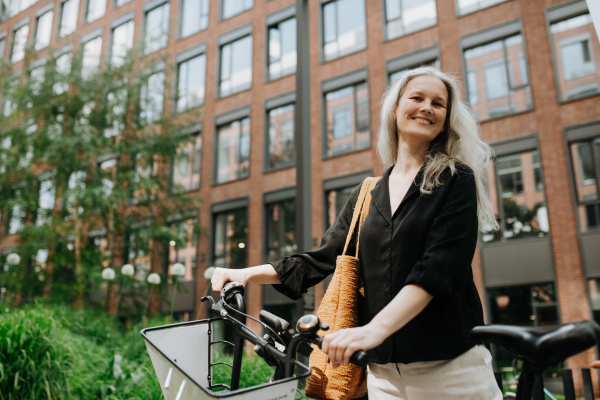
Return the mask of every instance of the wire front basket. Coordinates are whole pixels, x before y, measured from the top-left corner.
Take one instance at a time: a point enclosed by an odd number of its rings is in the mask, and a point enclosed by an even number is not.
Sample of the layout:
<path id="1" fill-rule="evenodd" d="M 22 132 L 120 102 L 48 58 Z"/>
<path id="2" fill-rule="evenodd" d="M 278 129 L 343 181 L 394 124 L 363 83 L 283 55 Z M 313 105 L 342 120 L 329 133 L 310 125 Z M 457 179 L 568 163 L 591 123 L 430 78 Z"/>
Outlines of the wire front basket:
<path id="1" fill-rule="evenodd" d="M 199 400 L 221 398 L 241 400 L 295 400 L 299 380 L 309 375 L 310 371 L 300 363 L 296 364 L 298 373 L 292 377 L 251 387 L 231 391 L 229 385 L 221 383 L 213 383 L 212 366 L 227 364 L 231 367 L 229 363 L 217 362 L 213 363 L 212 348 L 215 344 L 224 343 L 233 347 L 233 343 L 221 340 L 213 340 L 214 322 L 222 321 L 220 317 L 142 329 L 141 334 L 145 341 L 156 375 L 161 387 L 165 400 Z M 213 392 L 213 388 L 225 388 L 225 391 Z"/>

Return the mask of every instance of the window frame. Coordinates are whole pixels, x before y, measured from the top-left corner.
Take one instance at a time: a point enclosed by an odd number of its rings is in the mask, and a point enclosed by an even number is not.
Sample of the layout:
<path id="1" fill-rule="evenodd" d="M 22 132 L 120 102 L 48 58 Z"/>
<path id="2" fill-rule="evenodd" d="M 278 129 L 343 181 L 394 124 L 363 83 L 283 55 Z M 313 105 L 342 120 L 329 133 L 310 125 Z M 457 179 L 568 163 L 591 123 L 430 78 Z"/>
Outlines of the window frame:
<path id="1" fill-rule="evenodd" d="M 60 0 L 58 11 L 58 18 L 55 18 L 56 22 L 55 35 L 55 39 L 57 40 L 71 35 L 77 31 L 78 24 L 80 11 L 79 7 L 80 7 L 79 0 Z M 77 6 L 77 10 L 75 20 L 75 28 L 73 31 L 61 36 L 61 30 L 64 13 L 64 4 L 69 1 L 73 1 Z"/>
<path id="2" fill-rule="evenodd" d="M 286 93 L 273 97 L 269 98 L 264 101 L 264 122 L 263 159 L 263 173 L 268 173 L 278 171 L 285 169 L 296 167 L 296 155 L 294 155 L 294 164 L 287 166 L 274 167 L 269 167 L 269 134 L 270 133 L 269 128 L 270 123 L 269 118 L 269 111 L 273 109 L 289 105 L 294 105 L 294 133 L 295 131 L 295 119 L 297 118 L 296 109 L 296 91 Z M 294 134 L 294 140 L 295 138 L 295 132 Z"/>
<path id="3" fill-rule="evenodd" d="M 459 51 L 462 70 L 461 75 L 464 94 L 470 93 L 468 83 L 467 68 L 464 51 L 499 41 L 503 41 L 516 35 L 521 35 L 522 41 L 521 45 L 523 50 L 524 62 L 527 74 L 527 81 L 518 86 L 512 87 L 510 72 L 506 67 L 507 82 L 509 91 L 529 87 L 531 94 L 531 107 L 527 109 L 497 116 L 491 116 L 484 120 L 478 120 L 479 124 L 511 117 L 535 111 L 535 100 L 531 88 L 531 70 L 529 65 L 526 38 L 521 17 L 477 31 L 459 37 Z M 505 46 L 503 42 L 503 52 L 504 56 L 503 60 L 506 64 L 508 57 Z M 478 104 L 482 97 L 478 96 Z M 469 103 L 470 99 L 467 99 L 467 103 Z"/>
<path id="4" fill-rule="evenodd" d="M 366 3 L 362 0 L 365 7 L 365 19 L 364 23 L 365 29 L 365 43 L 364 47 L 360 48 L 348 53 L 345 53 L 335 58 L 328 60 L 325 57 L 325 49 L 324 51 L 325 43 L 325 27 L 324 14 L 323 10 L 324 6 L 330 3 L 340 1 L 338 0 L 319 0 L 318 20 L 319 24 L 318 35 L 319 33 L 319 62 L 322 64 L 335 61 L 350 55 L 358 53 L 364 51 L 368 48 L 368 33 L 366 11 Z"/>
<path id="5" fill-rule="evenodd" d="M 103 31 L 103 27 L 100 27 L 84 35 L 80 39 L 79 44 L 79 48 L 82 54 L 81 67 L 83 72 L 84 64 L 84 49 L 86 44 L 93 40 L 99 38 L 101 39 L 99 59 L 98 67 L 99 69 L 102 65 L 103 58 L 102 53 L 102 49 L 104 44 Z"/>
<path id="6" fill-rule="evenodd" d="M 439 46 L 437 43 L 431 46 L 421 48 L 415 51 L 411 52 L 386 60 L 385 63 L 386 83 L 388 87 L 391 83 L 391 75 L 404 69 L 411 69 L 433 61 L 437 61 L 441 67 L 441 55 Z"/>
<path id="7" fill-rule="evenodd" d="M 355 187 L 361 183 L 364 179 L 373 175 L 373 170 L 370 169 L 365 170 L 333 178 L 324 179 L 322 183 L 323 207 L 323 233 L 330 227 L 328 220 L 327 199 L 327 193 L 333 190 L 337 190 L 352 186 Z"/>
<path id="8" fill-rule="evenodd" d="M 254 50 L 254 39 L 253 24 L 251 23 L 224 34 L 218 37 L 217 42 L 217 57 L 215 87 L 215 99 L 217 100 L 235 95 L 252 89 L 254 79 L 253 75 L 255 71 L 253 66 Z M 249 63 L 251 70 L 251 78 L 249 84 L 236 91 L 233 91 L 226 95 L 222 95 L 220 90 L 221 80 L 222 48 L 248 36 L 250 37 L 252 50 L 250 52 L 251 56 Z"/>
<path id="9" fill-rule="evenodd" d="M 223 15 L 223 5 L 224 7 L 223 1 L 225 0 L 219 0 L 218 5 L 218 21 L 224 21 L 235 17 L 254 8 L 255 6 L 255 2 L 259 0 L 253 0 L 253 3 L 251 7 L 243 10 L 226 18 Z M 239 1 L 241 0 L 236 0 Z"/>
<path id="10" fill-rule="evenodd" d="M 210 22 L 210 0 L 200 0 L 203 1 L 208 1 L 209 7 L 207 17 L 207 22 L 206 27 L 197 30 L 193 32 L 186 36 L 183 36 L 182 31 L 183 25 L 182 21 L 184 12 L 183 9 L 184 2 L 190 0 L 180 0 L 178 6 L 177 14 L 178 28 L 176 34 L 176 39 L 178 40 L 190 37 L 203 31 L 208 29 Z"/>
<path id="11" fill-rule="evenodd" d="M 143 56 L 146 56 L 150 54 L 155 53 L 164 49 L 169 45 L 171 23 L 170 19 L 171 11 L 171 4 L 170 0 L 150 0 L 143 4 L 142 25 L 142 36 L 144 41 Z M 152 11 L 164 5 L 165 4 L 169 4 L 169 12 L 167 16 L 167 40 L 164 46 L 159 48 L 152 51 L 148 51 L 147 46 L 147 38 L 146 34 L 148 14 Z"/>
<path id="12" fill-rule="evenodd" d="M 296 200 L 296 187 L 292 186 L 269 192 L 263 193 L 263 232 L 262 239 L 263 243 L 261 256 L 264 264 L 268 262 L 268 257 L 267 257 L 269 248 L 268 245 L 268 230 L 269 222 L 267 212 L 267 208 L 276 204 L 280 204 L 286 201 Z M 279 239 L 281 239 L 282 233 L 280 228 Z"/>
<path id="13" fill-rule="evenodd" d="M 7 45 L 7 30 L 2 30 L 4 31 L 0 31 L 0 42 L 3 41 L 3 47 L 1 48 L 0 55 L 0 60 L 5 60 L 5 53 L 7 48 L 6 43 Z"/>
<path id="14" fill-rule="evenodd" d="M 98 20 L 106 16 L 107 14 L 107 8 L 109 8 L 109 0 L 106 0 L 105 7 L 103 14 L 96 18 L 92 20 L 88 20 L 88 16 L 89 8 L 90 3 L 97 0 L 85 0 L 84 7 L 83 19 L 82 24 L 83 25 L 89 24 Z"/>
<path id="15" fill-rule="evenodd" d="M 353 154 L 364 151 L 369 150 L 373 147 L 372 122 L 370 102 L 371 98 L 368 66 L 339 76 L 337 76 L 321 82 L 320 93 L 320 97 L 322 102 L 321 113 L 322 121 L 321 130 L 322 160 L 326 160 Z M 340 154 L 328 155 L 327 138 L 326 134 L 328 121 L 327 116 L 327 106 L 326 95 L 331 92 L 348 87 L 354 87 L 364 82 L 366 86 L 369 101 L 367 102 L 369 113 L 368 118 L 368 122 L 370 145 L 362 149 L 354 150 Z M 357 123 L 358 113 L 355 113 L 353 122 L 356 129 Z M 356 109 L 356 96 L 354 95 L 353 101 Z"/>
<path id="16" fill-rule="evenodd" d="M 17 61 L 13 61 L 14 48 L 16 32 L 23 27 L 28 26 L 28 32 L 27 36 L 23 50 L 25 52 L 30 41 L 31 32 L 30 21 L 30 17 L 28 16 L 15 23 L 11 28 L 11 35 L 10 48 L 9 61 L 13 64 L 23 61 L 24 57 Z"/>
<path id="17" fill-rule="evenodd" d="M 162 119 L 162 115 L 165 111 L 165 101 L 167 100 L 166 91 L 167 81 L 166 66 L 164 61 L 160 61 L 152 66 L 144 69 L 141 74 L 143 78 L 143 82 L 140 88 L 140 102 L 139 106 L 140 112 L 140 123 L 143 125 L 153 124 Z M 162 105 L 159 117 L 156 119 L 148 120 L 146 116 L 142 118 L 141 114 L 144 112 L 142 105 L 143 100 L 143 96 L 141 95 L 142 87 L 146 86 L 147 88 L 149 78 L 154 75 L 159 73 L 163 73 L 163 78 Z"/>
<path id="18" fill-rule="evenodd" d="M 455 16 L 458 18 L 478 12 L 495 6 L 510 1 L 508 0 L 500 0 L 494 3 L 465 13 L 461 13 L 459 4 L 459 0 L 454 0 L 455 12 Z"/>
<path id="19" fill-rule="evenodd" d="M 249 179 L 252 165 L 251 161 L 252 149 L 252 125 L 251 106 L 245 106 L 222 114 L 215 117 L 214 122 L 213 157 L 211 179 L 211 187 L 228 184 L 241 181 L 242 180 Z M 219 148 L 218 144 L 219 140 L 219 127 L 235 121 L 244 119 L 245 118 L 250 118 L 249 131 L 250 129 L 249 136 L 250 144 L 249 153 L 248 176 L 224 182 L 217 182 L 218 170 L 218 156 Z"/>
<path id="20" fill-rule="evenodd" d="M 230 212 L 240 209 L 246 209 L 246 227 L 248 230 L 246 233 L 246 248 L 250 248 L 248 242 L 251 236 L 249 235 L 249 222 L 250 200 L 248 196 L 245 197 L 231 199 L 211 204 L 210 215 L 210 231 L 211 233 L 209 241 L 209 259 L 210 265 L 214 265 L 215 259 L 216 229 L 217 215 Z M 247 253 L 246 256 L 246 264 L 248 264 L 249 258 Z M 241 268 L 249 266 L 247 265 Z"/>
<path id="21" fill-rule="evenodd" d="M 595 93 L 579 96 L 569 99 L 565 98 L 564 94 L 560 91 L 560 81 L 558 65 L 558 57 L 554 49 L 555 43 L 551 30 L 551 25 L 555 23 L 586 14 L 591 14 L 588 8 L 585 0 L 571 2 L 564 4 L 559 4 L 545 9 L 545 14 L 546 30 L 549 43 L 556 93 L 556 98 L 559 105 L 581 100 L 600 95 L 600 82 L 598 82 L 599 90 Z"/>
<path id="22" fill-rule="evenodd" d="M 50 44 L 52 36 L 52 31 L 54 28 L 55 23 L 54 8 L 54 2 L 45 5 L 36 10 L 35 15 L 35 24 L 33 36 L 33 40 L 36 52 L 37 51 L 47 48 Z M 50 26 L 50 31 L 48 37 L 48 42 L 45 46 L 38 49 L 37 46 L 38 40 L 37 42 L 37 37 L 39 29 L 39 21 L 42 16 L 52 11 L 52 20 Z"/>
<path id="23" fill-rule="evenodd" d="M 270 56 L 269 52 L 270 48 L 270 28 L 275 25 L 279 25 L 281 23 L 291 19 L 296 19 L 297 24 L 296 11 L 295 4 L 277 11 L 276 12 L 266 16 L 265 21 L 265 40 L 264 51 L 265 55 L 264 76 L 264 82 L 272 82 L 294 74 L 298 69 L 297 61 L 294 71 L 287 74 L 279 76 L 275 78 L 270 78 L 269 69 L 270 65 L 269 62 Z M 296 44 L 298 38 L 296 36 Z"/>
<path id="24" fill-rule="evenodd" d="M 110 28 L 108 34 L 108 41 L 109 45 L 105 57 L 105 62 L 112 65 L 112 61 L 114 41 L 114 32 L 117 28 L 130 22 L 133 22 L 134 30 L 134 36 L 132 42 L 132 49 L 135 45 L 135 10 L 132 10 L 112 20 L 110 24 Z"/>
<path id="25" fill-rule="evenodd" d="M 386 4 L 387 0 L 380 0 L 381 14 L 382 28 L 382 32 L 384 43 L 401 38 L 405 37 L 412 34 L 434 27 L 438 25 L 439 21 L 437 10 L 437 4 L 439 0 L 433 0 L 435 5 L 436 11 L 436 16 L 435 21 L 432 25 L 425 26 L 415 30 L 410 30 L 398 36 L 392 37 L 388 37 L 387 32 L 387 26 L 388 22 L 387 17 L 387 6 Z"/>
<path id="26" fill-rule="evenodd" d="M 182 114 L 199 107 L 203 106 L 206 102 L 206 89 L 207 85 L 206 78 L 206 71 L 208 66 L 207 43 L 203 42 L 193 47 L 176 54 L 175 59 L 173 77 L 174 87 L 173 89 L 175 93 L 172 111 L 175 114 Z M 179 68 L 181 64 L 204 54 L 205 60 L 205 67 L 204 82 L 205 92 L 204 97 L 201 103 L 192 107 L 188 107 L 184 110 L 178 111 L 179 89 L 179 80 L 180 76 L 179 72 Z"/>
<path id="27" fill-rule="evenodd" d="M 203 140 L 204 132 L 204 125 L 202 120 L 201 120 L 191 125 L 186 127 L 180 131 L 176 133 L 177 135 L 188 136 L 195 138 L 199 134 Z M 178 151 L 176 150 L 174 154 L 170 158 L 168 173 L 168 182 L 167 191 L 168 195 L 173 195 L 174 177 L 174 173 L 176 166 L 176 159 Z M 192 188 L 185 191 L 184 193 L 201 190 L 202 181 L 202 165 L 200 165 L 199 180 L 197 188 Z M 202 142 L 201 153 L 204 151 L 204 144 Z M 192 139 L 189 143 L 195 144 L 195 139 Z M 206 157 L 201 157 L 201 161 Z"/>

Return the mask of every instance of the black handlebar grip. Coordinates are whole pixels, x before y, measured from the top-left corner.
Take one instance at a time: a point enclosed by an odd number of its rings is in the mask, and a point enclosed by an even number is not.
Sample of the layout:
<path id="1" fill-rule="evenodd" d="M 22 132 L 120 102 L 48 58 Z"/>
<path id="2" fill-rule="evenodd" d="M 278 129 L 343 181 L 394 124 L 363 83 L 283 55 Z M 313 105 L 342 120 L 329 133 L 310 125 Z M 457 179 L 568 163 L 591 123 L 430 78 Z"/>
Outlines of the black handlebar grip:
<path id="1" fill-rule="evenodd" d="M 365 351 L 359 350 L 352 355 L 350 359 L 350 363 L 362 368 L 365 368 L 369 362 L 367 353 Z"/>

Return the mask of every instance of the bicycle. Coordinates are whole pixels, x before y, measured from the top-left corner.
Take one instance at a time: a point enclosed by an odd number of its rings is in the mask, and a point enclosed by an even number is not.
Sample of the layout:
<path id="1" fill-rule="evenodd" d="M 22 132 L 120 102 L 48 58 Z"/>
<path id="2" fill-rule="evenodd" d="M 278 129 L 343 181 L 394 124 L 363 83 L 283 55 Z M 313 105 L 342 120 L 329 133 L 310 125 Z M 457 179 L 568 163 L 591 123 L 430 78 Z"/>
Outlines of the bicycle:
<path id="1" fill-rule="evenodd" d="M 314 315 L 306 315 L 299 319 L 294 336 L 288 332 L 289 322 L 263 310 L 260 313 L 260 321 L 246 314 L 243 295 L 244 289 L 242 285 L 236 282 L 228 282 L 220 293 L 220 299 L 216 304 L 211 296 L 204 296 L 201 301 L 210 301 L 210 310 L 219 317 L 143 329 L 140 333 L 144 339 L 163 393 L 165 400 L 209 399 L 222 398 L 241 400 L 295 400 L 297 391 L 298 381 L 310 375 L 310 369 L 295 358 L 302 344 L 315 344 L 320 347 L 323 338 L 317 335 L 318 330 L 327 330 L 329 326 Z M 270 382 L 248 388 L 239 388 L 242 357 L 246 340 L 254 345 L 254 351 L 271 366 L 275 367 L 275 372 Z M 223 340 L 213 340 L 213 324 L 221 320 L 227 321 L 235 326 L 235 336 L 234 343 Z M 212 361 L 212 345 L 225 344 L 233 347 L 233 364 Z M 212 367 L 225 364 L 231 368 L 231 384 L 213 383 Z M 261 336 L 250 329 L 245 323 L 246 318 L 252 319 L 260 324 L 271 333 Z M 366 352 L 358 351 L 351 358 L 351 363 L 365 368 L 368 361 Z M 213 392 L 217 388 L 225 388 L 225 391 Z"/>
<path id="2" fill-rule="evenodd" d="M 298 381 L 310 375 L 310 369 L 295 358 L 303 344 L 315 344 L 320 347 L 323 338 L 316 334 L 320 330 L 327 330 L 328 326 L 314 315 L 305 315 L 298 321 L 295 334 L 290 334 L 288 322 L 264 310 L 260 312 L 260 321 L 245 314 L 244 289 L 240 283 L 228 282 L 220 292 L 220 299 L 216 304 L 210 295 L 203 297 L 201 301 L 210 301 L 210 308 L 218 317 L 201 320 L 143 329 L 141 334 L 145 340 L 157 377 L 166 400 L 210 399 L 223 398 L 234 400 L 294 400 L 298 391 Z M 530 328 L 502 325 L 476 326 L 468 336 L 474 343 L 496 343 L 505 347 L 524 361 L 522 371 L 517 384 L 516 400 L 540 400 L 544 400 L 543 373 L 545 369 L 593 346 L 600 342 L 600 326 L 594 322 L 584 321 L 555 327 Z M 246 340 L 253 344 L 255 352 L 276 370 L 270 382 L 248 388 L 239 388 L 242 356 Z M 235 343 L 222 340 L 213 340 L 213 324 L 218 321 L 227 321 L 235 326 Z M 212 361 L 212 345 L 225 344 L 234 347 L 232 364 Z M 230 384 L 214 383 L 212 379 L 212 367 L 223 364 L 228 365 L 232 371 Z M 252 319 L 272 333 L 261 336 L 250 329 L 245 322 L 246 317 Z M 369 362 L 366 352 L 359 351 L 350 359 L 353 364 L 363 367 Z M 213 392 L 217 388 L 227 389 L 220 392 Z M 498 384 L 502 387 L 501 378 Z"/>

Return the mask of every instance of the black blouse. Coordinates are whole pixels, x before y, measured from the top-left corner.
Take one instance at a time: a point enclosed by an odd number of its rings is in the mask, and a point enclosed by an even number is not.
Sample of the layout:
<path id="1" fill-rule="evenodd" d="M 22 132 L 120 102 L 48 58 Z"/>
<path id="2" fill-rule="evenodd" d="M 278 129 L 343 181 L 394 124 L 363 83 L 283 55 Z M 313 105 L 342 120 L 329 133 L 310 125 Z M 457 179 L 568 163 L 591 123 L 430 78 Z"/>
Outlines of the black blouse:
<path id="1" fill-rule="evenodd" d="M 467 334 L 473 326 L 483 324 L 483 313 L 480 299 L 473 278 L 471 264 L 476 246 L 478 225 L 476 189 L 474 177 L 468 167 L 458 166 L 454 175 L 448 168 L 442 175 L 443 185 L 436 187 L 430 195 L 421 194 L 418 183 L 422 181 L 423 169 L 419 173 L 392 217 L 389 195 L 389 176 L 392 168 L 387 170 L 372 192 L 372 205 L 362 227 L 359 254 L 361 276 L 365 287 L 365 301 L 363 324 L 367 323 L 389 303 L 406 284 L 418 284 L 435 297 L 424 310 L 406 325 L 388 338 L 379 346 L 369 352 L 370 361 L 381 364 L 391 362 L 405 363 L 451 359 L 468 350 L 473 344 L 467 341 Z M 283 258 L 273 264 L 282 284 L 273 287 L 293 299 L 298 299 L 306 290 L 334 272 L 336 257 L 342 253 L 361 184 L 355 188 L 333 225 L 326 231 L 318 248 L 312 251 Z M 347 254 L 355 255 L 355 237 Z"/>

